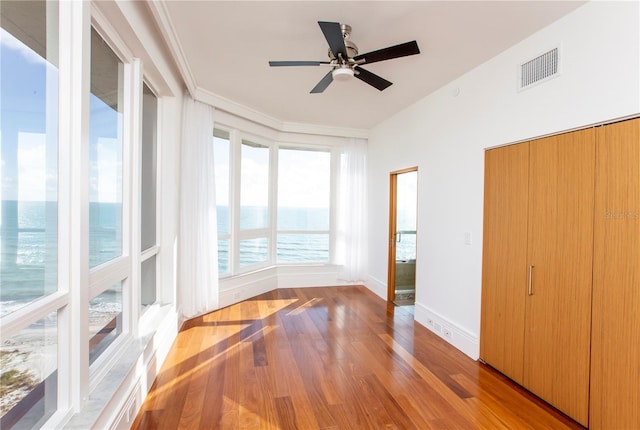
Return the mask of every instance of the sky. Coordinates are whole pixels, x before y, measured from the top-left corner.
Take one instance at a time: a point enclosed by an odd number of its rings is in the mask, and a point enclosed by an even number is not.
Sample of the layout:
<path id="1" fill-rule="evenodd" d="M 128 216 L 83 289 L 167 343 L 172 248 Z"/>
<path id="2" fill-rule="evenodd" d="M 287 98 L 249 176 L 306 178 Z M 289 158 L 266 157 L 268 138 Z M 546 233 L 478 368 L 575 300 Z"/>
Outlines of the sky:
<path id="1" fill-rule="evenodd" d="M 5 30 L 0 28 L 0 174 L 2 178 L 1 199 L 28 201 L 57 200 L 57 168 L 58 144 L 57 140 L 58 72 L 55 67 Z M 93 202 L 120 202 L 122 198 L 122 115 L 93 94 L 90 98 L 90 121 L 89 200 Z M 278 205 L 288 207 L 328 207 L 330 191 L 330 154 L 325 152 L 281 150 L 279 154 Z M 269 172 L 268 149 L 245 147 L 242 156 L 242 205 L 267 206 Z M 228 149 L 222 149 L 216 145 L 216 156 L 224 161 L 216 164 L 216 183 L 228 184 Z M 229 203 L 228 187 L 217 187 L 217 203 L 223 205 Z"/>
<path id="2" fill-rule="evenodd" d="M 57 115 L 52 110 L 47 122 L 46 111 L 47 103 L 57 105 L 57 86 L 47 88 L 47 78 L 57 83 L 57 70 L 29 48 L 3 29 L 0 29 L 0 142 L 2 189 L 1 199 L 42 200 L 55 200 L 57 185 L 57 143 L 54 138 L 47 141 L 46 131 L 49 126 L 50 136 L 57 136 Z"/>
<path id="3" fill-rule="evenodd" d="M 330 200 L 330 152 L 325 152 L 281 149 L 278 154 L 278 205 L 285 207 L 314 208 L 328 208 Z M 241 168 L 242 205 L 253 206 L 267 206 L 268 192 L 268 180 L 269 152 L 268 148 L 256 148 L 243 146 Z M 214 144 L 215 150 L 216 204 L 224 206 L 229 204 L 229 144 L 226 140 L 214 137 Z"/>
<path id="4" fill-rule="evenodd" d="M 28 201 L 57 200 L 57 168 L 58 144 L 57 140 L 58 74 L 57 68 L 48 62 L 4 29 L 0 29 L 0 176 L 2 180 L 1 199 Z M 89 178 L 90 200 L 97 202 L 118 202 L 122 200 L 122 116 L 92 94 L 90 100 L 91 122 L 90 135 L 91 141 Z"/>

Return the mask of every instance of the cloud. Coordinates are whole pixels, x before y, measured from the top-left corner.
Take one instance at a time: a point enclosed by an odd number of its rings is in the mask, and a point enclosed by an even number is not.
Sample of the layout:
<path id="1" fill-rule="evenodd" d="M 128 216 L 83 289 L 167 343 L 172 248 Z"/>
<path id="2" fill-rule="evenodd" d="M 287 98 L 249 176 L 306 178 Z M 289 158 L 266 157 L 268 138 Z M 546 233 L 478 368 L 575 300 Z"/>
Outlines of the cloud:
<path id="1" fill-rule="evenodd" d="M 28 133 L 22 132 L 18 134 L 18 149 L 17 153 L 18 169 L 17 198 L 22 201 L 46 201 L 47 177 L 58 177 L 53 172 L 47 173 L 47 158 L 46 135 L 38 133 Z"/>
<path id="2" fill-rule="evenodd" d="M 90 189 L 90 200 L 97 202 L 122 202 L 122 144 L 118 139 L 106 138 L 98 138 L 95 148 L 95 159 L 91 160 L 90 167 L 89 183 Z"/>

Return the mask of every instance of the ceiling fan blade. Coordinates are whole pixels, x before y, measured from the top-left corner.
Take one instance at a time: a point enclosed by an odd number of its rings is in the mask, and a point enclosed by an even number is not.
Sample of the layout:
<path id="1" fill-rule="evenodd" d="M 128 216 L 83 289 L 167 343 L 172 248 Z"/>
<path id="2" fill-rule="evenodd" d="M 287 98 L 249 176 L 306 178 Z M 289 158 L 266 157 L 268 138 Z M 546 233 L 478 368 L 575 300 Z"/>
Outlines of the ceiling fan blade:
<path id="1" fill-rule="evenodd" d="M 356 56 L 353 58 L 355 61 L 364 60 L 364 64 L 370 64 L 376 62 L 412 55 L 419 54 L 420 52 L 416 41 L 413 41 L 405 43 L 385 48 Z"/>
<path id="2" fill-rule="evenodd" d="M 311 61 L 269 61 L 269 65 L 272 67 L 291 66 L 318 66 L 324 64 L 330 64 L 329 62 Z"/>
<path id="3" fill-rule="evenodd" d="M 316 86 L 312 89 L 310 93 L 314 94 L 315 93 L 321 93 L 330 85 L 333 80 L 332 71 L 330 71 L 330 72 L 326 74 Z"/>
<path id="4" fill-rule="evenodd" d="M 392 85 L 392 83 L 379 76 L 360 67 L 356 67 L 355 69 L 358 73 L 355 74 L 355 77 L 381 91 Z"/>
<path id="5" fill-rule="evenodd" d="M 349 58 L 348 57 L 340 24 L 336 22 L 327 22 L 319 21 L 318 23 L 326 39 L 330 49 L 337 59 L 340 53 L 345 61 Z"/>

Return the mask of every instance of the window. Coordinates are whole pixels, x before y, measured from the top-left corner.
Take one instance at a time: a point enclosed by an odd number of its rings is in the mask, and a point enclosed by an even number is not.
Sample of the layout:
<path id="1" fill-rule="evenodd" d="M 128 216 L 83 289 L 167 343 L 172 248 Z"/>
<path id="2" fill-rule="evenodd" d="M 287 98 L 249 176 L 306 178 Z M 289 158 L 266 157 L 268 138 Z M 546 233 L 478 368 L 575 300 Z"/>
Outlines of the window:
<path id="1" fill-rule="evenodd" d="M 106 349 L 122 331 L 122 283 L 118 283 L 113 286 L 92 299 L 89 303 L 89 350 L 90 358 L 89 362 L 93 363 Z"/>
<path id="2" fill-rule="evenodd" d="M 102 13 L 90 14 L 95 5 L 83 2 L 35 1 L 0 1 L 0 211 L 0 428 L 61 428 L 74 410 L 83 407 L 84 400 L 116 380 L 126 376 L 112 367 L 134 339 L 132 335 L 142 311 L 131 306 L 139 293 L 143 309 L 156 302 L 156 271 L 160 268 L 157 227 L 158 163 L 157 135 L 158 99 L 143 82 L 142 63 L 132 58 L 129 64 L 116 54 L 134 55 L 127 46 L 111 45 L 98 32 L 111 27 Z M 159 320 L 151 317 L 144 321 L 146 333 L 156 328 Z M 140 280 L 131 277 L 132 261 L 140 265 Z M 133 150 L 139 150 L 140 166 L 132 166 Z M 142 142 L 134 138 L 135 130 L 142 130 Z M 139 172 L 140 188 L 133 185 Z M 140 214 L 140 220 L 132 220 L 132 213 Z"/>
<path id="3" fill-rule="evenodd" d="M 15 335 L 3 340 L 0 350 L 0 366 L 1 370 L 0 395 L 0 424 L 3 428 L 37 428 L 51 416 L 57 407 L 57 312 L 52 312 L 44 318 L 38 320 Z"/>
<path id="4" fill-rule="evenodd" d="M 239 254 L 239 267 L 254 266 L 269 261 L 269 237 L 270 163 L 270 150 L 267 146 L 245 140 L 241 143 L 240 178 L 240 204 L 239 225 L 240 229 Z"/>
<path id="5" fill-rule="evenodd" d="M 241 149 L 241 170 L 240 213 L 240 229 L 243 230 L 268 228 L 269 188 L 269 148 L 265 146 L 247 141 L 243 141 Z"/>
<path id="6" fill-rule="evenodd" d="M 417 171 L 413 171 L 397 175 L 397 206 L 399 209 L 397 215 L 397 230 L 398 236 L 396 239 L 396 260 L 402 260 L 407 261 L 416 260 L 417 205 Z"/>
<path id="7" fill-rule="evenodd" d="M 142 128 L 141 171 L 141 251 L 144 251 L 156 245 L 156 221 L 157 167 L 157 98 L 145 83 L 143 86 L 143 96 L 142 111 L 143 115 Z"/>
<path id="8" fill-rule="evenodd" d="M 157 239 L 157 221 L 156 217 L 157 207 L 157 119 L 158 104 L 156 97 L 147 85 L 143 83 L 142 116 L 141 167 L 141 184 L 140 188 L 141 208 L 140 224 L 141 234 L 141 251 L 143 255 L 141 266 L 141 280 L 140 301 L 142 310 L 146 309 L 157 301 L 156 269 Z"/>
<path id="9" fill-rule="evenodd" d="M 277 259 L 277 263 L 322 262 L 329 262 L 330 192 L 330 152 L 282 148 L 278 152 Z"/>
<path id="10" fill-rule="evenodd" d="M 122 255 L 122 220 L 123 138 L 123 64 L 93 28 L 91 34 L 91 68 L 90 127 L 89 206 L 89 241 L 90 267 L 95 267 Z"/>
<path id="11" fill-rule="evenodd" d="M 230 152 L 230 137 L 228 132 L 216 129 L 213 138 L 215 170 L 215 184 L 217 212 L 218 254 L 218 267 L 220 275 L 226 274 L 231 270 L 230 265 L 230 207 L 229 201 L 230 181 L 230 167 L 231 163 Z"/>
<path id="12" fill-rule="evenodd" d="M 1 85 L 2 89 L 0 143 L 2 184 L 0 205 L 1 241 L 0 270 L 2 287 L 0 292 L 2 300 L 1 314 L 6 315 L 30 302 L 57 290 L 57 159 L 58 153 L 57 130 L 58 99 L 57 88 L 58 75 L 57 66 L 51 59 L 57 59 L 57 46 L 46 39 L 47 29 L 55 33 L 46 17 L 56 9 L 43 2 L 2 2 L 0 13 L 2 18 L 0 64 Z"/>
<path id="13" fill-rule="evenodd" d="M 330 148 L 305 144 L 281 146 L 258 137 L 244 137 L 242 132 L 215 129 L 213 135 L 218 233 L 218 264 L 220 277 L 238 274 L 275 264 L 327 264 L 331 261 L 332 153 Z"/>
<path id="14" fill-rule="evenodd" d="M 58 367 L 57 343 L 58 329 L 57 311 L 44 308 L 58 288 L 58 222 L 58 63 L 57 27 L 58 3 L 52 1 L 12 2 L 2 1 L 0 5 L 0 146 L 2 187 L 0 193 L 0 316 L 2 320 L 0 355 L 0 428 L 38 428 L 56 411 Z M 13 322 L 8 328 L 5 323 L 8 319 Z"/>
<path id="15" fill-rule="evenodd" d="M 114 274 L 127 277 L 128 271 L 116 270 L 119 266 L 119 262 L 113 260 L 123 255 L 123 135 L 124 65 L 93 27 L 91 31 L 90 116 L 89 180 L 89 263 L 95 283 L 89 286 L 91 292 L 89 305 L 89 363 L 92 364 L 122 332 L 122 313 L 123 305 L 122 282 L 113 283 Z"/>

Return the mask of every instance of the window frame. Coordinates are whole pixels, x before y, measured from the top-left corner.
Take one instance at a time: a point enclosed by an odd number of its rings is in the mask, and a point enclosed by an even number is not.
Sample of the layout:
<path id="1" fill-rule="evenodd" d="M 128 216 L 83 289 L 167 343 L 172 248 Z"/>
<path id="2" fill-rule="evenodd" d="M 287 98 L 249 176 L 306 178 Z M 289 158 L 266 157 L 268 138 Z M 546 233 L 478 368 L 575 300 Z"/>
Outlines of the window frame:
<path id="1" fill-rule="evenodd" d="M 314 138 L 286 140 L 264 137 L 269 133 L 249 132 L 240 127 L 216 123 L 214 129 L 229 134 L 229 234 L 218 234 L 217 240 L 227 240 L 229 244 L 228 257 L 228 271 L 219 273 L 219 280 L 228 279 L 277 266 L 330 266 L 335 264 L 336 221 L 337 175 L 339 171 L 340 155 L 339 145 L 327 143 L 325 138 L 318 136 L 318 142 L 313 142 Z M 278 157 L 280 149 L 307 151 L 328 153 L 330 157 L 329 168 L 330 192 L 328 230 L 278 230 L 277 223 L 278 201 Z M 240 229 L 241 157 L 242 144 L 246 141 L 269 148 L 268 221 L 266 228 L 248 229 Z M 278 234 L 309 234 L 328 235 L 329 248 L 327 261 L 277 262 L 277 240 Z M 240 265 L 240 242 L 244 240 L 258 239 L 267 237 L 267 260 L 252 264 Z"/>
<path id="2" fill-rule="evenodd" d="M 233 202 L 233 219 L 231 223 L 232 241 L 234 242 L 233 253 L 232 275 L 246 273 L 273 266 L 274 248 L 272 233 L 275 224 L 274 201 L 274 185 L 277 176 L 274 172 L 274 166 L 277 162 L 275 153 L 277 145 L 272 141 L 257 135 L 241 132 L 237 130 L 233 133 L 232 150 L 233 154 L 232 158 L 233 168 L 231 175 L 233 181 L 231 187 L 234 192 L 230 198 Z M 240 228 L 242 188 L 241 178 L 242 160 L 242 146 L 245 142 L 252 143 L 268 149 L 269 158 L 268 165 L 268 174 L 267 223 L 265 228 L 244 229 Z M 250 264 L 240 265 L 240 241 L 263 239 L 267 239 L 267 253 L 266 260 Z"/>
<path id="3" fill-rule="evenodd" d="M 45 15 L 46 20 L 57 18 L 56 38 L 58 36 L 58 44 L 55 56 L 58 60 L 58 78 L 56 84 L 58 93 L 57 106 L 57 142 L 56 146 L 57 154 L 56 201 L 58 206 L 57 213 L 57 224 L 56 263 L 57 269 L 56 290 L 48 294 L 39 297 L 10 313 L 1 317 L 0 341 L 3 343 L 52 313 L 56 312 L 57 366 L 57 377 L 56 408 L 52 415 L 48 417 L 45 422 L 54 422 L 61 419 L 60 405 L 65 403 L 67 393 L 60 389 L 60 381 L 69 374 L 68 369 L 63 363 L 64 355 L 59 352 L 65 347 L 63 333 L 68 324 L 66 309 L 70 301 L 68 284 L 62 282 L 68 277 L 63 263 L 70 250 L 66 238 L 69 231 L 69 225 L 60 208 L 65 200 L 64 195 L 67 178 L 62 172 L 64 168 L 68 167 L 67 160 L 62 157 L 70 150 L 70 143 L 62 138 L 64 131 L 62 122 L 69 117 L 69 113 L 63 110 L 66 100 L 62 90 L 64 86 L 63 79 L 63 45 L 61 35 L 68 31 L 64 26 L 67 11 L 65 2 L 54 1 L 45 3 L 46 10 Z M 53 8 L 54 17 L 49 16 L 49 8 Z M 48 84 L 44 91 L 51 91 Z M 46 72 L 47 84 L 50 77 Z"/>
<path id="4" fill-rule="evenodd" d="M 122 375 L 113 373 L 105 380 L 140 337 L 139 325 L 145 323 L 145 333 L 152 333 L 161 321 L 149 312 L 142 314 L 139 308 L 140 265 L 153 256 L 161 256 L 162 232 L 162 125 L 164 101 L 156 86 L 144 77 L 141 59 L 137 59 L 95 2 L 59 2 L 47 2 L 47 18 L 56 20 L 58 28 L 51 33 L 58 39 L 57 126 L 57 163 L 58 231 L 57 254 L 57 291 L 39 298 L 1 318 L 2 329 L 0 333 L 3 342 L 54 312 L 57 316 L 57 409 L 47 420 L 37 424 L 49 427 L 62 427 L 78 411 L 85 412 L 90 393 Z M 89 163 L 91 32 L 93 28 L 122 63 L 123 108 L 121 129 L 122 139 L 122 255 L 93 268 L 89 268 L 89 189 L 88 185 Z M 142 86 L 144 82 L 157 98 L 156 135 L 156 245 L 141 252 L 139 172 L 141 142 Z M 90 365 L 89 360 L 89 301 L 122 281 L 122 332 Z M 156 306 L 173 303 L 172 291 L 164 291 L 161 280 L 162 260 L 156 257 Z M 56 7 L 56 14 L 49 17 L 49 7 Z"/>
<path id="5" fill-rule="evenodd" d="M 133 149 L 137 144 L 141 127 L 139 119 L 141 106 L 140 96 L 142 79 L 140 63 L 135 59 L 122 40 L 115 37 L 116 32 L 94 6 L 92 12 L 90 30 L 93 29 L 113 52 L 122 64 L 122 98 L 122 214 L 122 252 L 121 256 L 91 268 L 87 252 L 88 283 L 87 287 L 89 293 L 85 302 L 87 309 L 86 315 L 88 328 L 88 312 L 89 302 L 116 284 L 122 281 L 121 334 L 89 365 L 89 356 L 87 348 L 86 361 L 88 368 L 88 381 L 89 391 L 91 393 L 108 372 L 115 356 L 121 353 L 131 339 L 134 318 L 133 309 L 132 285 L 134 246 L 140 242 L 133 237 L 138 228 L 133 220 L 140 209 L 132 203 L 132 194 L 138 190 L 133 188 L 137 182 L 134 178 L 133 165 Z M 82 203 L 89 207 L 89 194 L 87 193 Z M 88 345 L 88 330 L 81 342 Z M 90 84 L 91 72 L 89 67 L 88 81 Z M 86 223 L 87 228 L 90 221 L 88 217 Z"/>
<path id="6" fill-rule="evenodd" d="M 138 158 L 134 163 L 135 169 L 135 175 L 140 182 L 137 191 L 139 192 L 138 201 L 140 206 L 138 220 L 137 224 L 140 230 L 140 245 L 137 249 L 138 257 L 138 264 L 140 276 L 137 283 L 140 288 L 135 293 L 138 297 L 137 309 L 141 316 L 153 313 L 153 310 L 158 308 L 164 301 L 162 293 L 159 258 L 161 238 L 161 183 L 161 156 L 160 131 L 161 127 L 160 114 L 162 110 L 161 99 L 157 92 L 147 78 L 143 74 L 140 92 L 140 137 L 137 141 L 138 145 L 134 151 Z M 143 171 L 142 167 L 143 143 L 143 138 L 142 133 L 144 122 L 144 100 L 143 89 L 145 85 L 156 99 L 155 150 L 155 244 L 145 249 L 142 249 L 142 232 L 141 223 L 143 222 L 142 215 L 142 177 Z M 151 258 L 155 258 L 155 302 L 143 309 L 141 304 L 142 286 L 142 265 Z"/>
<path id="7" fill-rule="evenodd" d="M 222 240 L 228 240 L 227 265 L 227 270 L 223 272 L 219 270 L 219 278 L 223 278 L 232 276 L 233 270 L 233 265 L 235 260 L 234 255 L 236 247 L 232 239 L 234 218 L 236 212 L 234 207 L 233 196 L 236 192 L 237 187 L 234 183 L 235 162 L 237 155 L 234 150 L 234 142 L 236 131 L 230 128 L 223 126 L 214 125 L 214 131 L 212 139 L 212 145 L 216 132 L 228 135 L 228 141 L 229 145 L 228 150 L 229 156 L 227 184 L 228 186 L 227 193 L 228 197 L 227 208 L 227 219 L 228 217 L 227 233 L 220 234 L 217 230 L 217 237 L 218 243 Z M 218 203 L 216 201 L 216 211 Z M 219 267 L 219 257 L 217 261 Z"/>
<path id="8" fill-rule="evenodd" d="M 322 265 L 330 264 L 333 259 L 332 245 L 333 239 L 332 231 L 335 224 L 333 221 L 332 213 L 335 207 L 334 187 L 331 185 L 334 180 L 334 172 L 333 165 L 335 157 L 332 148 L 319 145 L 314 146 L 298 144 L 282 143 L 277 146 L 277 157 L 279 163 L 279 159 L 280 150 L 290 150 L 327 153 L 330 157 L 329 162 L 329 209 L 328 230 L 293 230 L 287 229 L 279 230 L 277 223 L 277 212 L 279 208 L 279 204 L 277 201 L 277 193 L 279 181 L 279 168 L 275 169 L 276 177 L 276 220 L 274 231 L 274 265 L 285 266 Z M 278 262 L 278 256 L 277 239 L 280 234 L 328 235 L 328 255 L 326 261 L 318 261 Z"/>

